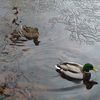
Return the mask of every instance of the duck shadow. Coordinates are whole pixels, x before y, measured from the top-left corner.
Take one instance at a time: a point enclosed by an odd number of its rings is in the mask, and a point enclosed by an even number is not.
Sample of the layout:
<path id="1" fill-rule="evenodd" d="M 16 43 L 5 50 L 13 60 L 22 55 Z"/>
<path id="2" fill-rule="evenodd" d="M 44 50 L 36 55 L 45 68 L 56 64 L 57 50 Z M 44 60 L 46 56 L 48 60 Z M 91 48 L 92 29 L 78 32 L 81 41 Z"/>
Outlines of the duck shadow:
<path id="1" fill-rule="evenodd" d="M 87 91 L 88 90 L 92 89 L 93 86 L 99 83 L 95 82 L 96 81 L 90 81 L 84 84 L 77 85 L 69 87 L 59 88 L 52 89 L 48 89 L 48 91 L 55 92 L 61 92 L 72 91 L 78 89 L 80 89 L 86 86 Z"/>
<path id="2" fill-rule="evenodd" d="M 82 88 L 84 85 L 82 84 L 73 86 L 69 87 L 59 88 L 52 89 L 48 89 L 48 91 L 55 92 L 62 92 L 71 91 Z"/>

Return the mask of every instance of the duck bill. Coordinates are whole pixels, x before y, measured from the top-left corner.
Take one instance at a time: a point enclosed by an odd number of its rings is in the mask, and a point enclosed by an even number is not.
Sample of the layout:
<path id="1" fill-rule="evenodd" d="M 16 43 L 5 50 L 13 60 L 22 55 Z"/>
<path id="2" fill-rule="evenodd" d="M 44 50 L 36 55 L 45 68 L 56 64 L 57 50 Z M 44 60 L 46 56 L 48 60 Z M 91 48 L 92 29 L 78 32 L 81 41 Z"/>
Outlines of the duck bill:
<path id="1" fill-rule="evenodd" d="M 93 70 L 95 72 L 99 71 L 94 67 Z"/>

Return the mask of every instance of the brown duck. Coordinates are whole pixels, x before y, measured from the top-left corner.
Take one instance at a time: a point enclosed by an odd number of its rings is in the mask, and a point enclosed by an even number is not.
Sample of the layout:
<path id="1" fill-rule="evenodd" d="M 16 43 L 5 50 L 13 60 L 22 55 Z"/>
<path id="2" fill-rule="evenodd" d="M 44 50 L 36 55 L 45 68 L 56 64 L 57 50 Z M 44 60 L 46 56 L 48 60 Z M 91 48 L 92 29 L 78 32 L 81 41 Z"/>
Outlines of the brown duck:
<path id="1" fill-rule="evenodd" d="M 24 25 L 22 26 L 21 24 L 21 31 L 24 36 L 25 37 L 29 40 L 34 40 L 32 41 L 36 44 L 34 45 L 39 45 L 40 40 L 39 42 L 38 40 L 39 36 L 38 28 L 26 27 L 28 26 Z"/>

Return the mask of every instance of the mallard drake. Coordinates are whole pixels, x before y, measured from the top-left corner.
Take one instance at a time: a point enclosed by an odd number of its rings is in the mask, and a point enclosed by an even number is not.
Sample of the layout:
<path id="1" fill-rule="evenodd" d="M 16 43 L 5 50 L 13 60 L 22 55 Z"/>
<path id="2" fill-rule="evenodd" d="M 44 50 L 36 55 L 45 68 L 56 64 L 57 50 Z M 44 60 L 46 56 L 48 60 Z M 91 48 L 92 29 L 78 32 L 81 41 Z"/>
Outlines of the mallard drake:
<path id="1" fill-rule="evenodd" d="M 56 70 L 60 75 L 62 77 L 65 79 L 72 81 L 77 81 L 88 80 L 89 81 L 91 77 L 91 73 L 88 71 L 92 70 L 96 72 L 98 70 L 92 65 L 93 64 L 87 63 L 83 65 L 72 62 L 66 62 L 68 63 L 63 63 L 55 65 Z"/>

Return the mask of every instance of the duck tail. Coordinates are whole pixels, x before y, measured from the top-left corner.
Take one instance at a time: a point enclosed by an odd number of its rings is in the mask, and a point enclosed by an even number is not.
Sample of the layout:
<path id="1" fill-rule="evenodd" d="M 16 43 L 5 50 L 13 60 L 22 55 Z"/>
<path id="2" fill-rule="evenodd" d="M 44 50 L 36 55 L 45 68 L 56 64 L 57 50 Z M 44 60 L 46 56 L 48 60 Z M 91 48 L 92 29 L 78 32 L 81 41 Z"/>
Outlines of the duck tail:
<path id="1" fill-rule="evenodd" d="M 60 70 L 61 69 L 58 64 L 54 66 L 56 67 L 55 68 Z"/>
<path id="2" fill-rule="evenodd" d="M 58 64 L 56 66 L 55 64 L 56 71 L 59 73 L 61 73 L 61 69 Z"/>

